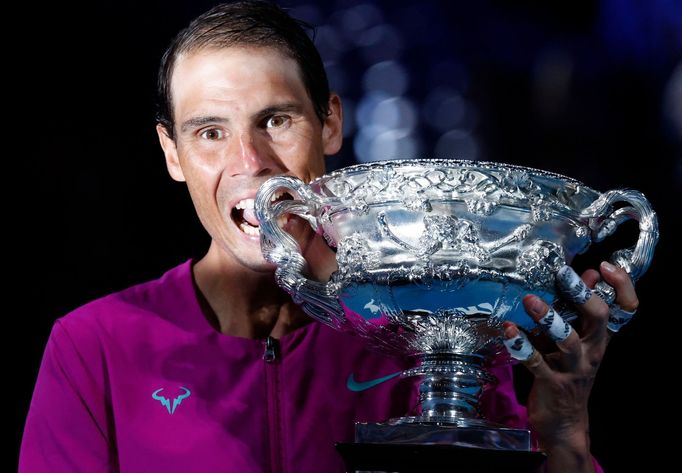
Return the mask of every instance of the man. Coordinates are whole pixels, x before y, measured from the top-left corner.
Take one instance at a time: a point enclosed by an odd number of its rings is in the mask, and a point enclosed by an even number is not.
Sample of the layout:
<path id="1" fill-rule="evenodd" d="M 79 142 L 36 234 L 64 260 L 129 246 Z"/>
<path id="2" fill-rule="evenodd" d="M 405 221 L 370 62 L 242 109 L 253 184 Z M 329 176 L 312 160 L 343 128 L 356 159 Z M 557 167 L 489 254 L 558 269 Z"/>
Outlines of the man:
<path id="1" fill-rule="evenodd" d="M 380 379 L 405 368 L 403 360 L 385 358 L 366 350 L 364 342 L 311 321 L 274 282 L 273 267 L 262 258 L 252 202 L 260 185 L 273 175 L 288 174 L 308 181 L 324 173 L 324 155 L 337 153 L 342 143 L 342 109 L 339 97 L 329 91 L 320 56 L 301 27 L 280 9 L 268 3 L 252 1 L 218 6 L 197 19 L 174 40 L 162 61 L 160 80 L 161 109 L 157 131 L 171 177 L 186 182 L 201 222 L 213 239 L 205 257 L 170 270 L 160 279 L 96 300 L 56 321 L 47 345 L 26 424 L 19 471 L 146 472 L 273 472 L 344 471 L 333 442 L 352 440 L 353 421 L 378 421 L 404 414 L 416 401 L 413 387 L 394 378 L 370 388 L 350 381 Z M 594 472 L 589 450 L 587 399 L 607 342 L 606 319 L 609 308 L 595 296 L 578 304 L 583 318 L 582 340 L 575 332 L 557 343 L 559 352 L 545 358 L 526 344 L 521 357 L 536 376 L 529 407 L 529 420 L 548 456 L 547 472 Z M 526 412 L 514 399 L 509 367 L 495 370 L 501 385 L 485 394 L 482 405 L 489 419 L 515 427 L 527 426 Z M 638 300 L 625 272 L 602 265 L 602 275 L 593 270 L 582 277 L 591 286 L 601 277 L 616 288 L 620 306 L 634 311 Z M 292 219 L 286 229 L 297 238 L 309 258 L 324 258 L 325 244 L 300 222 Z M 537 298 L 527 297 L 523 302 L 536 321 L 544 320 L 550 309 Z M 508 324 L 505 334 L 511 341 L 520 337 L 517 327 Z"/>

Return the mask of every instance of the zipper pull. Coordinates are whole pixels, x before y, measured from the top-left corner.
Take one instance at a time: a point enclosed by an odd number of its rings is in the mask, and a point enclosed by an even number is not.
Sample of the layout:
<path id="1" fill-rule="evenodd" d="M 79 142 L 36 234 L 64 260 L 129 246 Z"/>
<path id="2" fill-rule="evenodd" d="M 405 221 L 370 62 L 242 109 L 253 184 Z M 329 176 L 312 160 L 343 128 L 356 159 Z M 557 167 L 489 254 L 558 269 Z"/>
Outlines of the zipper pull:
<path id="1" fill-rule="evenodd" d="M 265 350 L 263 356 L 263 360 L 268 363 L 273 363 L 277 361 L 278 349 L 277 339 L 270 336 L 268 336 L 265 341 Z"/>

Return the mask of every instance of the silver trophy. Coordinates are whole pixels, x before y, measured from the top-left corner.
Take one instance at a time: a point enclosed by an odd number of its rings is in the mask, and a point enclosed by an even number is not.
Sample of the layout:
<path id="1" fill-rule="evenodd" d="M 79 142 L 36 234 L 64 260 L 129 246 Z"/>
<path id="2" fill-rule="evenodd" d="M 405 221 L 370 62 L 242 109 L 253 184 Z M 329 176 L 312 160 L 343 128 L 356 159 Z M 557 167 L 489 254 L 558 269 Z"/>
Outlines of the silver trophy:
<path id="1" fill-rule="evenodd" d="M 415 357 L 415 366 L 403 372 L 402 377 L 420 377 L 418 414 L 372 424 L 356 423 L 356 443 L 445 444 L 488 449 L 531 451 L 530 431 L 504 427 L 480 418 L 478 403 L 484 386 L 495 381 L 486 370 L 487 362 L 503 353 L 501 324 L 509 319 L 528 332 L 537 328 L 520 303 L 525 294 L 536 294 L 550 304 L 558 302 L 555 286 L 555 272 L 594 243 L 608 237 L 622 222 L 633 219 L 639 222 L 639 238 L 634 248 L 617 251 L 610 258 L 636 280 L 648 269 L 658 237 L 657 218 L 643 194 L 633 190 L 616 190 L 600 193 L 571 178 L 536 169 L 503 164 L 448 160 L 410 160 L 381 162 L 344 168 L 307 183 L 290 176 L 273 177 L 262 185 L 256 197 L 256 215 L 260 222 L 262 248 L 265 258 L 276 265 L 276 281 L 312 317 L 339 330 L 352 331 L 382 350 Z M 304 219 L 336 252 L 337 271 L 325 283 L 310 279 L 308 266 L 295 239 L 277 224 L 284 214 L 294 214 Z M 601 281 L 594 290 L 609 303 L 614 299 L 613 289 Z M 276 199 L 284 190 L 293 200 Z M 562 315 L 571 320 L 569 308 Z"/>

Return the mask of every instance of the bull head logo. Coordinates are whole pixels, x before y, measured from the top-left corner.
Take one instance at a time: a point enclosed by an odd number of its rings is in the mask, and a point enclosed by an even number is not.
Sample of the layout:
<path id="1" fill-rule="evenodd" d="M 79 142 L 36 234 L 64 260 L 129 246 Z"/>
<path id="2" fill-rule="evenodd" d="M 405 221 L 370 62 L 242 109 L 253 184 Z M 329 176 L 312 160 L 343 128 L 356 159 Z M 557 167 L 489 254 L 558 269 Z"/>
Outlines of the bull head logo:
<path id="1" fill-rule="evenodd" d="M 176 408 L 180 405 L 183 400 L 190 396 L 191 393 L 189 389 L 185 387 L 179 387 L 186 392 L 173 399 L 173 403 L 171 408 L 170 400 L 164 396 L 160 396 L 159 393 L 165 388 L 161 388 L 157 390 L 152 394 L 152 398 L 159 401 L 168 411 L 171 415 L 175 412 Z"/>

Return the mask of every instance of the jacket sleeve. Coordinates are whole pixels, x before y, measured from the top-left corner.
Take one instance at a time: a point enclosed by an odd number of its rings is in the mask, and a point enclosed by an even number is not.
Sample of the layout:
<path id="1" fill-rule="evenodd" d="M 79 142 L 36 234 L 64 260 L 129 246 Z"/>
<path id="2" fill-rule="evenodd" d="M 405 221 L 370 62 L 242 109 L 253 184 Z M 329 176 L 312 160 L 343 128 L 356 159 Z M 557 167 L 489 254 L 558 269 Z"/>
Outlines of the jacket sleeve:
<path id="1" fill-rule="evenodd" d="M 527 411 L 526 407 L 519 403 L 515 391 L 513 381 L 513 372 L 511 364 L 503 364 L 491 368 L 491 373 L 495 375 L 498 381 L 497 388 L 485 391 L 482 401 L 482 407 L 488 418 L 492 421 L 514 428 L 529 429 Z M 593 457 L 593 462 L 596 473 L 604 473 L 603 469 Z"/>
<path id="2" fill-rule="evenodd" d="M 79 336 L 77 344 L 60 320 L 55 321 L 44 352 L 25 425 L 19 459 L 19 473 L 68 472 L 111 473 L 118 471 L 110 430 L 110 412 L 107 408 L 104 374 L 106 370 L 101 348 L 96 338 Z M 87 333 L 82 329 L 78 334 Z"/>

